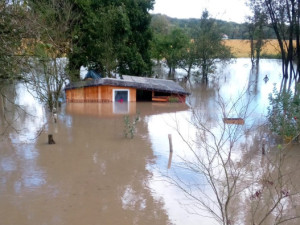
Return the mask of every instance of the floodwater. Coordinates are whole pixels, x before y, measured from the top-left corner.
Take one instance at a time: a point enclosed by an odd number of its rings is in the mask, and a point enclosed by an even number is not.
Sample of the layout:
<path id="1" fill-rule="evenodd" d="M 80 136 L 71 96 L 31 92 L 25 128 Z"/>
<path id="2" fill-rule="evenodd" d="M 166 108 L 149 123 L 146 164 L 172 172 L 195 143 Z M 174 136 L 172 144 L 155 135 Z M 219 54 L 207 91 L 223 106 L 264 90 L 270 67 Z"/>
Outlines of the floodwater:
<path id="1" fill-rule="evenodd" d="M 262 60 L 259 74 L 250 74 L 250 59 L 238 59 L 235 63 L 226 67 L 219 67 L 218 76 L 207 87 L 196 83 L 187 87 L 192 93 L 186 104 L 141 102 L 122 105 L 107 103 L 79 103 L 65 104 L 59 109 L 57 124 L 21 85 L 17 86 L 17 93 L 11 97 L 25 110 L 18 113 L 11 111 L 10 116 L 4 116 L 4 106 L 1 112 L 1 132 L 5 131 L 0 140 L 0 225 L 43 225 L 80 225 L 84 224 L 95 225 L 120 224 L 124 225 L 143 224 L 173 224 L 177 225 L 190 224 L 216 224 L 207 212 L 197 210 L 197 204 L 181 190 L 171 184 L 173 173 L 187 181 L 199 175 L 179 168 L 182 159 L 191 159 L 192 155 L 177 131 L 185 138 L 195 138 L 197 133 L 190 123 L 192 116 L 191 107 L 196 109 L 211 125 L 214 130 L 214 125 L 220 116 L 216 100 L 219 94 L 226 102 L 230 102 L 238 95 L 245 92 L 246 99 L 240 106 L 239 110 L 246 105 L 251 112 L 245 125 L 258 124 L 266 118 L 268 100 L 268 94 L 272 91 L 274 83 L 280 84 L 281 64 L 275 60 Z M 234 152 L 235 157 L 252 158 L 251 166 L 261 165 L 263 159 L 259 151 L 262 137 L 268 138 L 267 134 L 260 130 L 251 132 L 243 141 L 247 144 L 246 151 Z M 300 156 L 298 145 L 294 145 L 288 152 L 284 169 L 288 171 L 295 171 L 300 168 L 290 168 L 299 164 Z M 129 115 L 131 120 L 137 115 L 140 119 L 136 126 L 136 132 L 133 139 L 124 137 L 124 115 Z M 289 172 L 289 176 L 293 177 L 293 191 L 299 190 L 300 176 Z M 269 157 L 276 157 L 271 140 L 266 147 Z M 48 134 L 53 134 L 55 145 L 47 145 Z M 172 137 L 173 154 L 170 154 L 168 134 Z M 6 129 L 7 120 L 12 121 L 12 127 Z M 266 83 L 262 80 L 267 73 L 270 80 Z M 258 176 L 250 167 L 251 175 Z M 197 179 L 203 179 L 201 175 Z"/>

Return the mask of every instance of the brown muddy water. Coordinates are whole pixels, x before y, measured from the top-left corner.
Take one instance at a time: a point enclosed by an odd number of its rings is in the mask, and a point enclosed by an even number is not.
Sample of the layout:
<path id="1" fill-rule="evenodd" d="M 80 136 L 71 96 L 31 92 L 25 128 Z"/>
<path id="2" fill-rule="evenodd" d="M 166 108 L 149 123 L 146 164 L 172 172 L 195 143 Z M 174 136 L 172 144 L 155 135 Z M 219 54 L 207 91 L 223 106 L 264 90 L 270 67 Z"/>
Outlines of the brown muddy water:
<path id="1" fill-rule="evenodd" d="M 280 63 L 273 61 L 263 61 L 258 75 L 250 75 L 249 59 L 240 59 L 236 63 L 221 70 L 219 79 L 215 79 L 208 87 L 196 83 L 189 88 L 192 93 L 186 104 L 138 102 L 120 106 L 108 103 L 99 104 L 95 103 L 83 104 L 79 103 L 65 104 L 59 109 L 57 124 L 21 85 L 17 86 L 15 102 L 21 104 L 27 113 L 22 112 L 7 116 L 1 111 L 1 131 L 6 130 L 0 140 L 0 225 L 98 225 L 120 224 L 124 225 L 141 224 L 174 224 L 178 225 L 189 224 L 217 224 L 206 212 L 197 210 L 195 202 L 187 197 L 184 192 L 168 182 L 168 177 L 172 175 L 171 171 L 185 157 L 192 157 L 178 133 L 178 129 L 186 137 L 196 137 L 196 131 L 190 126 L 191 106 L 197 108 L 211 125 L 216 123 L 219 111 L 215 101 L 219 92 L 227 101 L 248 88 L 252 93 L 247 92 L 251 114 L 245 124 L 259 123 L 264 120 L 268 103 L 268 94 L 273 90 L 273 83 L 279 83 Z M 264 159 L 260 153 L 262 137 L 268 137 L 263 131 L 257 130 L 249 134 L 244 141 L 247 151 L 234 153 L 242 158 L 250 157 L 254 160 L 249 165 L 251 176 L 260 176 Z M 283 169 L 292 179 L 292 186 L 289 190 L 295 193 L 300 189 L 300 173 L 295 173 L 299 168 L 300 153 L 299 145 L 293 145 L 287 152 Z M 124 115 L 129 115 L 131 119 L 138 114 L 140 119 L 136 127 L 136 133 L 133 139 L 124 137 Z M 272 142 L 267 142 L 267 151 L 270 158 L 276 158 L 276 151 Z M 187 180 L 196 175 L 179 169 L 176 174 Z M 172 134 L 173 153 L 170 158 L 168 134 Z M 53 134 L 56 145 L 47 145 L 48 134 Z M 294 202 L 286 205 L 294 207 L 287 211 L 298 210 L 299 202 Z M 249 199 L 237 203 L 242 212 Z M 266 83 L 262 80 L 267 73 L 271 79 Z M 12 121 L 12 128 L 6 129 L 7 120 Z M 248 224 L 246 220 L 242 222 L 237 219 L 238 224 Z M 298 224 L 298 220 L 286 224 Z"/>

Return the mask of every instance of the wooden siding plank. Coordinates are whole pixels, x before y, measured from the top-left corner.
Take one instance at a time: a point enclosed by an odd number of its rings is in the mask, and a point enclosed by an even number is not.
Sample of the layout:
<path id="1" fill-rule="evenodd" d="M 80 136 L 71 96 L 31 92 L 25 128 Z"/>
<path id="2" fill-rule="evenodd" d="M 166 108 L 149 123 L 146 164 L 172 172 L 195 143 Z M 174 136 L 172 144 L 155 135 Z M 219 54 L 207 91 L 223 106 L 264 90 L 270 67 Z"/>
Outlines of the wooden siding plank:
<path id="1" fill-rule="evenodd" d="M 71 102 L 72 100 L 72 90 L 66 90 L 66 98 L 67 102 Z"/>
<path id="2" fill-rule="evenodd" d="M 130 90 L 130 101 L 132 102 L 136 102 L 136 89 L 132 88 L 128 89 Z"/>
<path id="3" fill-rule="evenodd" d="M 98 95 L 97 99 L 100 100 L 102 99 L 102 94 L 101 89 L 102 91 L 102 86 L 98 86 Z"/>
<path id="4" fill-rule="evenodd" d="M 72 89 L 72 100 L 75 101 L 84 101 L 84 88 L 81 88 L 77 89 Z"/>
<path id="5" fill-rule="evenodd" d="M 109 87 L 107 86 L 102 86 L 101 90 L 101 94 L 102 100 L 105 100 L 112 101 L 112 95 L 109 90 Z"/>
<path id="6" fill-rule="evenodd" d="M 98 100 L 98 87 L 91 86 L 93 87 L 85 87 L 84 90 L 84 98 L 85 102 L 97 102 Z"/>

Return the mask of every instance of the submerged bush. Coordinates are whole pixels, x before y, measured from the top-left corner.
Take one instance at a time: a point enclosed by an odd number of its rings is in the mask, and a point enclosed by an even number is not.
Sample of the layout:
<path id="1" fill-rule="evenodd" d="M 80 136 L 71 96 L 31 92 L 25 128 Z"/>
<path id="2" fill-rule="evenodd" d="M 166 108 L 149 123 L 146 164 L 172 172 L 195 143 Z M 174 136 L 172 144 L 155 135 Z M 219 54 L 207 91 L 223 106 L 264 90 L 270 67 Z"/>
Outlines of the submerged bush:
<path id="1" fill-rule="evenodd" d="M 282 136 L 285 139 L 292 139 L 298 136 L 300 131 L 300 103 L 299 96 L 300 86 L 297 87 L 294 93 L 292 91 L 278 92 L 275 86 L 272 93 L 269 95 L 269 99 L 270 105 L 268 108 L 268 116 L 267 114 L 270 130 L 278 135 Z"/>
<path id="2" fill-rule="evenodd" d="M 179 97 L 174 96 L 170 96 L 168 99 L 168 102 L 173 103 L 179 103 L 180 101 Z"/>

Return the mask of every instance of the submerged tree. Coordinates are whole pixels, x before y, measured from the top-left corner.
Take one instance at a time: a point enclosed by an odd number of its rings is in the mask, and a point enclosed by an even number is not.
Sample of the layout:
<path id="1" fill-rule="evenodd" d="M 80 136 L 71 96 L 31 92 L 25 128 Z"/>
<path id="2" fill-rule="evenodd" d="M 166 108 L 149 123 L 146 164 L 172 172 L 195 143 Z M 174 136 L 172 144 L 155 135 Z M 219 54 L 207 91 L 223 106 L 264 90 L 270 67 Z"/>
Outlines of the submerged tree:
<path id="1" fill-rule="evenodd" d="M 277 89 L 274 86 L 273 93 L 269 94 L 269 99 L 270 105 L 268 109 L 268 120 L 271 131 L 283 138 L 282 139 L 290 141 L 298 137 L 300 133 L 300 101 L 299 94 L 300 86 L 297 84 L 295 94 L 290 91 L 279 93 Z"/>
<path id="2" fill-rule="evenodd" d="M 179 63 L 179 66 L 187 72 L 186 79 L 189 80 L 192 74 L 192 69 L 194 69 L 197 67 L 198 63 L 198 50 L 194 39 L 192 39 L 188 44 L 186 49 L 183 51 L 181 59 Z"/>
<path id="3" fill-rule="evenodd" d="M 34 33 L 35 30 L 29 29 L 31 20 L 29 18 L 27 5 L 24 1 L 18 0 L 5 0 L 0 2 L 0 75 L 0 117 L 1 123 L 0 135 L 4 134 L 7 130 L 12 129 L 18 132 L 18 130 L 14 123 L 22 114 L 26 113 L 22 106 L 18 105 L 16 102 L 16 97 L 17 95 L 16 90 L 17 82 L 20 82 L 24 80 L 22 72 L 27 69 L 30 64 L 29 58 L 31 55 L 26 53 L 25 49 L 27 48 L 27 42 Z"/>
<path id="4" fill-rule="evenodd" d="M 268 15 L 269 22 L 273 29 L 276 35 L 280 50 L 282 63 L 282 71 L 283 79 L 285 82 L 289 79 L 289 88 L 293 78 L 298 82 L 300 81 L 300 33 L 299 22 L 300 20 L 299 5 L 298 1 L 292 0 L 283 1 L 279 0 L 250 0 L 253 6 L 260 8 L 264 14 Z"/>
<path id="5" fill-rule="evenodd" d="M 264 31 L 264 27 L 266 27 L 267 23 L 267 15 L 261 10 L 260 5 L 256 5 L 252 2 L 251 8 L 253 11 L 253 16 L 249 18 L 249 22 L 248 26 L 250 41 L 250 50 L 251 48 L 250 56 L 252 64 L 252 66 L 258 66 L 261 55 L 261 52 L 264 45 L 266 43 Z"/>
<path id="6" fill-rule="evenodd" d="M 249 101 L 245 99 L 243 94 L 235 101 L 226 102 L 218 95 L 217 107 L 219 110 L 213 115 L 208 115 L 201 109 L 193 108 L 191 118 L 188 122 L 194 129 L 195 135 L 191 134 L 191 128 L 188 134 L 182 129 L 180 121 L 177 121 L 176 129 L 187 146 L 187 151 L 177 164 L 168 175 L 168 181 L 184 192 L 190 200 L 188 210 L 200 215 L 204 212 L 209 213 L 209 217 L 213 218 L 217 224 L 225 225 L 242 224 L 282 224 L 287 221 L 299 218 L 299 207 L 296 202 L 299 201 L 299 190 L 294 187 L 291 174 L 297 171 L 297 167 L 285 167 L 286 152 L 280 150 L 274 158 L 271 154 L 267 156 L 261 155 L 261 150 L 257 156 L 259 141 L 248 134 L 254 134 L 261 137 L 262 133 L 259 128 L 255 127 L 247 121 L 249 115 Z M 223 118 L 239 117 L 246 120 L 245 125 L 232 122 L 226 123 Z M 183 175 L 186 173 L 190 174 L 188 179 Z"/>
<path id="7" fill-rule="evenodd" d="M 59 106 L 59 100 L 62 96 L 62 91 L 64 86 L 69 78 L 67 74 L 65 69 L 67 62 L 65 58 L 58 58 L 55 51 L 55 48 L 48 44 L 43 44 L 39 43 L 41 44 L 36 44 L 35 49 L 36 58 L 32 59 L 33 67 L 29 71 L 29 73 L 24 76 L 25 82 L 28 88 L 28 91 L 33 94 L 33 96 L 41 102 L 46 104 L 49 110 L 52 111 Z"/>
<path id="8" fill-rule="evenodd" d="M 186 79 L 187 81 L 191 77 L 193 69 L 198 69 L 197 74 L 201 74 L 204 82 L 208 82 L 208 76 L 214 72 L 217 63 L 228 63 L 233 57 L 229 47 L 225 46 L 223 42 L 222 43 L 223 34 L 216 20 L 209 18 L 209 14 L 207 10 L 205 10 L 202 15 L 201 19 L 197 23 L 190 22 L 189 27 L 184 29 L 179 28 L 178 26 L 170 30 L 170 26 L 166 18 L 162 17 L 156 16 L 152 26 L 154 33 L 154 39 L 152 43 L 152 49 L 153 57 L 158 60 L 165 59 L 167 65 L 169 69 L 169 75 L 174 75 L 176 67 L 183 69 L 187 72 Z"/>
<path id="9" fill-rule="evenodd" d="M 191 31 L 191 40 L 189 44 L 188 48 L 186 48 L 182 58 L 181 59 L 181 67 L 186 69 L 188 78 L 190 77 L 191 69 L 196 66 L 199 68 L 201 76 L 203 81 L 207 83 L 209 75 L 213 73 L 215 70 L 216 63 L 220 62 L 223 63 L 229 62 L 233 56 L 231 53 L 230 48 L 226 47 L 222 42 L 223 35 L 216 23 L 215 20 L 209 18 L 209 13 L 205 9 L 200 20 L 200 25 L 192 28 Z"/>
<path id="10" fill-rule="evenodd" d="M 201 18 L 200 27 L 195 30 L 195 43 L 197 50 L 198 55 L 198 59 L 197 63 L 200 68 L 202 77 L 204 82 L 208 82 L 208 77 L 214 70 L 216 62 L 224 62 L 228 61 L 233 57 L 231 53 L 229 48 L 222 44 L 222 34 L 218 28 L 214 20 L 210 20 L 209 17 L 208 11 L 204 11 Z"/>
<path id="11" fill-rule="evenodd" d="M 182 29 L 177 28 L 170 31 L 170 33 L 163 37 L 160 43 L 159 43 L 162 49 L 162 54 L 163 58 L 165 58 L 166 63 L 169 69 L 169 76 L 174 76 L 175 74 L 175 69 L 178 67 L 184 53 L 187 50 L 188 46 L 188 38 L 187 36 Z"/>
<path id="12" fill-rule="evenodd" d="M 29 91 L 33 90 L 34 96 L 35 97 L 47 105 L 50 111 L 52 111 L 54 107 L 57 107 L 59 98 L 64 84 L 69 78 L 66 73 L 65 69 L 67 64 L 66 56 L 70 50 L 69 43 L 72 31 L 72 27 L 77 20 L 77 16 L 74 12 L 74 5 L 67 0 L 38 1 L 32 0 L 29 3 L 30 9 L 28 13 L 31 19 L 31 26 L 35 31 L 35 35 L 31 37 L 33 40 L 27 51 L 32 54 L 31 65 L 25 73 L 24 77 L 25 81 L 29 88 Z"/>

